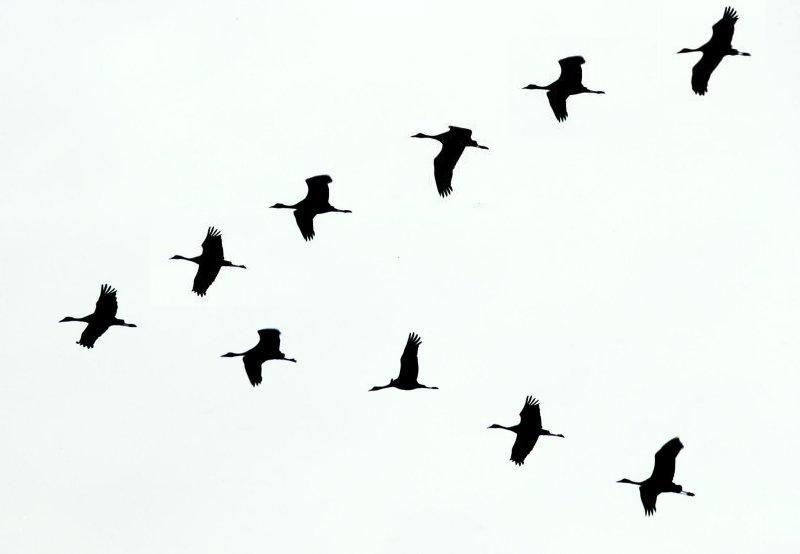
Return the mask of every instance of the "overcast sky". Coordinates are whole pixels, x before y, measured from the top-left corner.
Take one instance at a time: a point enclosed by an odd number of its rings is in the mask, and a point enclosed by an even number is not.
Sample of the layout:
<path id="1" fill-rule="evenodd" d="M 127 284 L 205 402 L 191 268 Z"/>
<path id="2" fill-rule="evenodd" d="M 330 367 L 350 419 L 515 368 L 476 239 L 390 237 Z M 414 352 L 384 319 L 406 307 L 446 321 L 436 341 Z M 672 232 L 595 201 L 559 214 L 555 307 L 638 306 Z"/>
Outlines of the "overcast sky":
<path id="1" fill-rule="evenodd" d="M 754 56 L 723 60 L 703 98 L 692 94 L 689 75 L 698 55 L 675 52 L 705 43 L 725 4 L 711 1 L 475 2 L 37 1 L 9 0 L 0 19 L 0 226 L 2 230 L 0 399 L 0 550 L 16 553 L 360 553 L 797 552 L 800 257 L 797 52 L 800 8 L 789 0 L 739 1 L 734 45 Z M 661 495 L 656 516 L 645 519 L 636 488 L 614 481 L 649 477 L 656 449 L 676 435 L 684 442 L 675 479 L 698 496 Z M 433 183 L 432 160 L 439 145 L 409 135 L 443 132 L 448 124 L 468 127 L 488 151 L 469 149 L 456 167 L 453 196 L 441 199 Z M 542 92 L 521 90 L 526 83 L 547 84 L 558 76 L 558 58 L 584 55 L 584 84 L 608 93 L 571 98 L 567 123 L 557 124 Z M 315 241 L 304 243 L 289 211 L 266 209 L 276 202 L 291 204 L 305 196 L 305 177 L 331 174 L 331 202 L 354 213 L 318 216 Z M 227 258 L 249 268 L 224 270 L 203 299 L 190 293 L 195 266 L 168 257 L 197 255 L 209 224 L 222 229 Z M 527 394 L 540 398 L 544 425 L 567 439 L 541 439 L 522 468 L 508 461 L 514 436 L 488 424 L 514 425 Z M 118 288 L 119 315 L 139 328 L 111 328 L 90 351 L 75 344 L 84 326 L 57 320 L 91 313 L 102 282 Z M 282 350 L 299 364 L 266 363 L 262 387 L 251 388 L 240 361 L 218 356 L 252 347 L 264 326 L 283 330 Z M 396 375 L 408 332 L 421 334 L 420 381 L 441 390 L 366 392 Z"/>

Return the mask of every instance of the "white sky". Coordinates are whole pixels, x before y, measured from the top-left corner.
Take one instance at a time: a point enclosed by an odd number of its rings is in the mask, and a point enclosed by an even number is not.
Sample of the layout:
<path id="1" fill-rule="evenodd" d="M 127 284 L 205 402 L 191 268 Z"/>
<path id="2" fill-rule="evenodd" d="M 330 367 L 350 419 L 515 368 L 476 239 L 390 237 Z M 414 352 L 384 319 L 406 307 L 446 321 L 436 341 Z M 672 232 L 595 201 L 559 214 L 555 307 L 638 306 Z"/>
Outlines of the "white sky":
<path id="1" fill-rule="evenodd" d="M 690 92 L 690 71 L 698 56 L 674 53 L 704 43 L 725 5 L 717 1 L 481 2 L 9 1 L 0 20 L 0 146 L 3 348 L 0 354 L 0 550 L 17 553 L 421 552 L 497 553 L 648 552 L 797 552 L 798 383 L 800 308 L 797 63 L 800 8 L 789 0 L 741 1 L 734 45 L 754 56 L 722 61 L 703 99 Z M 661 496 L 655 518 L 644 518 L 636 489 L 614 481 L 649 476 L 656 449 L 676 434 L 685 442 L 675 478 L 698 497 Z M 439 133 L 449 124 L 469 127 L 489 151 L 468 150 L 457 167 L 452 197 L 439 199 L 431 175 L 436 143 L 408 138 L 415 132 Z M 584 55 L 584 83 L 608 94 L 571 98 L 569 122 L 557 125 L 543 93 L 520 90 L 527 82 L 546 84 L 557 76 L 559 57 Z M 315 241 L 303 243 L 290 212 L 265 209 L 275 202 L 293 203 L 304 196 L 306 176 L 330 173 L 332 203 L 355 213 L 319 216 Z M 222 229 L 227 257 L 249 270 L 224 270 L 203 300 L 190 293 L 194 265 L 167 260 L 172 254 L 196 255 L 209 224 Z M 89 314 L 104 281 L 119 289 L 120 315 L 140 328 L 110 330 L 90 352 L 75 345 L 83 325 L 56 323 L 64 316 Z M 514 424 L 527 393 L 541 398 L 544 425 L 567 439 L 542 439 L 522 468 L 508 462 L 513 434 L 485 429 L 490 423 Z M 262 387 L 251 389 L 240 362 L 218 356 L 252 347 L 260 327 L 283 330 L 283 350 L 300 364 L 266 363 Z M 395 375 L 406 336 L 412 329 L 422 336 L 420 381 L 442 390 L 365 392 Z"/>

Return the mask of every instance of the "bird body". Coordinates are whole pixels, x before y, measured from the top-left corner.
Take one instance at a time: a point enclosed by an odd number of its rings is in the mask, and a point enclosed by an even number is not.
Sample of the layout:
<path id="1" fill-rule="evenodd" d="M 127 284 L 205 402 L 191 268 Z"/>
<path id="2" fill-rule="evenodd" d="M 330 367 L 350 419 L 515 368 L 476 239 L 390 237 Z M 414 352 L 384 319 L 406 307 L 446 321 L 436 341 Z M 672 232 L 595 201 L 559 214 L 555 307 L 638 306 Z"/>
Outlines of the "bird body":
<path id="1" fill-rule="evenodd" d="M 705 44 L 698 48 L 682 48 L 678 53 L 702 52 L 701 59 L 693 66 L 691 83 L 693 91 L 700 96 L 705 95 L 708 90 L 708 82 L 711 75 L 725 56 L 751 56 L 746 52 L 742 52 L 732 47 L 732 41 L 735 25 L 738 20 L 738 15 L 735 10 L 730 7 L 726 7 L 722 18 L 712 26 L 712 36 Z"/>
<path id="2" fill-rule="evenodd" d="M 418 382 L 419 365 L 418 362 L 418 350 L 421 343 L 421 338 L 415 333 L 410 333 L 405 347 L 401 357 L 401 365 L 398 377 L 390 380 L 389 384 L 382 386 L 376 386 L 369 390 L 374 391 L 389 388 L 396 388 L 402 390 L 412 390 L 421 388 L 434 389 L 439 389 L 436 387 L 423 385 Z"/>
<path id="3" fill-rule="evenodd" d="M 205 238 L 202 244 L 202 251 L 201 255 L 190 258 L 179 255 L 175 255 L 170 259 L 184 260 L 193 262 L 198 265 L 197 271 L 194 279 L 192 291 L 201 297 L 205 295 L 209 287 L 215 280 L 219 272 L 222 267 L 233 267 L 246 269 L 245 265 L 236 265 L 229 261 L 224 259 L 224 255 L 221 232 L 213 227 L 209 227 Z"/>
<path id="4" fill-rule="evenodd" d="M 487 146 L 482 146 L 472 139 L 472 130 L 460 127 L 449 126 L 449 131 L 436 135 L 429 135 L 422 133 L 415 134 L 411 138 L 428 138 L 436 140 L 441 143 L 441 150 L 434 159 L 434 176 L 439 194 L 443 197 L 449 196 L 452 192 L 452 178 L 454 169 L 465 149 L 471 147 L 488 150 Z"/>
<path id="5" fill-rule="evenodd" d="M 295 359 L 286 357 L 284 353 L 280 351 L 280 331 L 276 329 L 262 329 L 258 331 L 259 337 L 259 342 L 252 348 L 247 351 L 240 353 L 228 352 L 221 357 L 242 357 L 244 366 L 249 380 L 252 386 L 258 386 L 262 381 L 262 365 L 265 361 L 272 360 L 282 360 L 296 363 Z"/>
<path id="6" fill-rule="evenodd" d="M 684 447 L 680 440 L 676 437 L 664 444 L 655 455 L 654 467 L 651 476 L 643 481 L 633 481 L 629 479 L 620 479 L 618 483 L 634 484 L 639 486 L 641 499 L 646 517 L 655 513 L 657 496 L 662 493 L 675 493 L 690 496 L 695 496 L 693 492 L 683 491 L 682 486 L 674 483 L 675 465 L 677 455 Z"/>
<path id="7" fill-rule="evenodd" d="M 490 425 L 489 429 L 499 428 L 511 431 L 516 434 L 516 439 L 512 448 L 510 460 L 517 465 L 522 465 L 528 455 L 532 451 L 540 436 L 551 436 L 565 438 L 563 434 L 556 434 L 542 428 L 541 420 L 540 407 L 538 400 L 528 396 L 524 405 L 520 413 L 520 423 L 514 426 L 508 427 L 497 424 Z"/>
<path id="8" fill-rule="evenodd" d="M 127 323 L 123 320 L 116 317 L 118 306 L 116 295 L 117 291 L 107 284 L 101 285 L 101 291 L 97 301 L 94 313 L 78 318 L 68 316 L 64 318 L 59 322 L 67 322 L 76 321 L 88 323 L 77 343 L 78 344 L 87 348 L 93 348 L 96 341 L 102 335 L 112 326 L 117 326 L 136 327 L 135 324 Z"/>
<path id="9" fill-rule="evenodd" d="M 318 175 L 306 179 L 308 190 L 306 197 L 295 205 L 288 205 L 277 203 L 270 208 L 293 209 L 296 222 L 301 234 L 306 241 L 312 240 L 315 236 L 313 221 L 315 216 L 329 212 L 352 213 L 351 210 L 343 210 L 335 208 L 329 202 L 329 183 L 333 182 L 329 175 Z"/>
<path id="10" fill-rule="evenodd" d="M 546 86 L 530 84 L 522 88 L 530 90 L 547 90 L 547 96 L 552 110 L 557 120 L 561 122 L 567 119 L 568 114 L 566 106 L 566 101 L 569 96 L 585 93 L 598 94 L 605 94 L 605 92 L 592 90 L 584 86 L 582 82 L 582 65 L 586 62 L 582 56 L 572 56 L 559 60 L 561 71 L 559 78 Z"/>

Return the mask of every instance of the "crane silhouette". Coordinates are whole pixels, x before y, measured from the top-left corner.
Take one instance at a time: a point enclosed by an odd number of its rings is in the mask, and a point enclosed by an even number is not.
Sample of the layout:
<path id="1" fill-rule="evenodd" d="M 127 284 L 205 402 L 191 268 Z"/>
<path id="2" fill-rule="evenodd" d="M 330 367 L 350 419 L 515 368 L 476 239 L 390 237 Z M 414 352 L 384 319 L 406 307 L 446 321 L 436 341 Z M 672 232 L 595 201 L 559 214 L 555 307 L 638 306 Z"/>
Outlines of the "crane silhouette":
<path id="1" fill-rule="evenodd" d="M 449 126 L 449 131 L 436 135 L 429 135 L 422 133 L 414 134 L 411 138 L 429 138 L 441 142 L 441 150 L 434 159 L 434 175 L 438 193 L 443 197 L 449 196 L 452 192 L 452 178 L 454 169 L 466 147 L 473 147 L 488 150 L 488 147 L 479 144 L 471 138 L 472 130 L 460 127 Z"/>
<path id="2" fill-rule="evenodd" d="M 585 93 L 596 94 L 605 94 L 605 92 L 586 88 L 582 83 L 582 65 L 586 60 L 581 56 L 572 56 L 559 60 L 561 72 L 557 80 L 546 86 L 529 84 L 522 89 L 535 90 L 547 90 L 547 96 L 554 115 L 559 122 L 565 121 L 568 115 L 566 101 L 569 96 Z"/>
<path id="3" fill-rule="evenodd" d="M 108 330 L 112 326 L 136 327 L 136 325 L 131 323 L 127 323 L 123 320 L 116 317 L 118 306 L 116 294 L 117 291 L 107 284 L 103 284 L 93 313 L 83 317 L 77 318 L 68 316 L 59 321 L 62 322 L 71 322 L 76 321 L 88 323 L 77 343 L 78 344 L 87 348 L 93 348 L 96 340 Z"/>
<path id="4" fill-rule="evenodd" d="M 750 56 L 750 54 L 733 48 L 731 43 L 733 37 L 735 24 L 738 20 L 738 16 L 735 10 L 730 7 L 726 7 L 722 18 L 712 26 L 712 38 L 702 46 L 698 48 L 683 48 L 677 53 L 702 52 L 702 56 L 693 68 L 691 83 L 693 91 L 700 96 L 705 95 L 708 90 L 708 83 L 710 76 L 725 56 Z"/>
<path id="5" fill-rule="evenodd" d="M 672 439 L 662 446 L 655 455 L 655 461 L 653 471 L 649 478 L 639 482 L 630 480 L 626 478 L 619 480 L 618 483 L 634 484 L 639 486 L 640 495 L 646 517 L 655 513 L 657 496 L 661 493 L 670 492 L 694 497 L 694 493 L 683 490 L 681 485 L 673 483 L 677 455 L 684 448 L 678 437 Z"/>
<path id="6" fill-rule="evenodd" d="M 418 381 L 419 366 L 418 361 L 418 351 L 421 343 L 421 339 L 417 334 L 412 332 L 409 336 L 400 360 L 400 369 L 398 377 L 390 380 L 389 384 L 382 386 L 374 386 L 369 391 L 375 391 L 388 388 L 396 388 L 402 390 L 412 390 L 421 388 L 430 389 L 438 389 L 438 387 L 422 385 Z"/>
<path id="7" fill-rule="evenodd" d="M 508 430 L 514 432 L 517 436 L 512 448 L 510 460 L 517 465 L 522 465 L 528 455 L 534 447 L 540 436 L 551 436 L 564 438 L 563 434 L 556 434 L 542 428 L 540 409 L 538 400 L 528 396 L 520 413 L 520 423 L 511 427 L 507 427 L 497 424 L 492 424 L 489 429 L 499 428 Z"/>
<path id="8" fill-rule="evenodd" d="M 213 227 L 209 227 L 205 238 L 202 244 L 202 251 L 201 255 L 190 258 L 179 255 L 175 255 L 170 259 L 177 260 L 184 260 L 193 262 L 199 265 L 194 279 L 192 291 L 201 297 L 205 295 L 209 287 L 215 280 L 221 268 L 224 267 L 247 268 L 243 265 L 236 265 L 224 259 L 224 255 L 222 243 L 222 236 L 220 231 Z"/>
<path id="9" fill-rule="evenodd" d="M 352 213 L 351 210 L 342 210 L 329 205 L 329 183 L 333 182 L 329 175 L 318 175 L 306 179 L 308 193 L 304 199 L 293 205 L 287 205 L 280 203 L 274 204 L 271 208 L 293 209 L 295 218 L 303 238 L 307 241 L 313 240 L 315 234 L 313 220 L 316 215 L 332 212 L 347 213 Z"/>
<path id="10" fill-rule="evenodd" d="M 258 331 L 259 341 L 255 346 L 245 352 L 239 353 L 228 352 L 220 357 L 243 357 L 243 363 L 249 380 L 253 387 L 259 385 L 262 381 L 262 365 L 265 361 L 272 360 L 282 360 L 296 363 L 295 359 L 286 357 L 280 350 L 280 331 L 276 329 L 262 329 Z"/>

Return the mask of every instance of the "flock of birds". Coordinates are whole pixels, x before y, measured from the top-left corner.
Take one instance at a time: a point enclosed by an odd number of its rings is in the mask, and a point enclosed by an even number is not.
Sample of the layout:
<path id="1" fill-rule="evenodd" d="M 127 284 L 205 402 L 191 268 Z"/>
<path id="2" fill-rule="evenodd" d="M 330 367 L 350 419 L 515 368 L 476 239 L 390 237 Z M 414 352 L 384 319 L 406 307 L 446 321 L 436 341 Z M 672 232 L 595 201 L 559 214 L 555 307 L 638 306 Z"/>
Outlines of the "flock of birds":
<path id="1" fill-rule="evenodd" d="M 691 88 L 698 96 L 707 94 L 709 77 L 725 56 L 751 56 L 732 47 L 732 39 L 738 16 L 732 8 L 726 7 L 722 18 L 714 25 L 711 39 L 699 48 L 684 48 L 677 53 L 701 52 L 703 57 L 692 68 Z M 689 496 L 695 496 L 673 482 L 676 458 L 684 446 L 677 437 L 670 440 L 657 451 L 652 474 L 642 482 L 623 478 L 617 482 L 638 485 L 645 514 L 649 516 L 656 512 L 656 497 L 662 493 L 674 493 Z M 434 159 L 434 177 L 438 192 L 443 198 L 451 194 L 454 168 L 466 148 L 489 149 L 473 139 L 471 130 L 451 125 L 448 131 L 437 135 L 418 133 L 411 137 L 434 139 L 441 143 L 441 150 Z M 333 181 L 329 175 L 318 175 L 306 179 L 308 190 L 305 198 L 292 205 L 276 203 L 271 208 L 292 210 L 302 237 L 307 241 L 315 238 L 314 219 L 317 215 L 334 212 L 347 213 L 352 211 L 333 207 L 330 203 L 329 184 Z M 569 96 L 585 93 L 601 95 L 605 92 L 586 88 L 582 82 L 582 65 L 586 62 L 582 56 L 572 56 L 560 60 L 561 73 L 558 79 L 545 86 L 530 84 L 523 88 L 529 90 L 546 90 L 550 106 L 558 122 L 566 121 L 568 115 L 566 102 Z M 494 423 L 488 429 L 505 429 L 516 434 L 509 460 L 521 466 L 541 436 L 565 438 L 562 434 L 543 429 L 539 401 L 528 395 L 520 413 L 519 424 L 508 427 Z M 201 297 L 205 295 L 223 267 L 247 268 L 224 259 L 221 231 L 210 226 L 202 245 L 202 253 L 194 257 L 175 255 L 170 259 L 190 261 L 198 265 L 191 290 Z M 118 305 L 115 289 L 105 283 L 101 288 L 94 312 L 84 317 L 64 317 L 61 322 L 83 322 L 87 325 L 76 344 L 92 349 L 97 341 L 111 326 L 137 327 L 117 317 Z M 259 342 L 247 351 L 239 353 L 228 352 L 221 357 L 241 357 L 249 381 L 254 387 L 262 383 L 262 364 L 273 359 L 296 363 L 295 358 L 288 358 L 280 349 L 280 331 L 276 329 L 258 330 Z M 404 391 L 439 388 L 419 383 L 418 352 L 422 339 L 415 333 L 410 333 L 401 356 L 399 374 L 386 385 L 371 387 L 370 392 L 393 387 Z"/>

